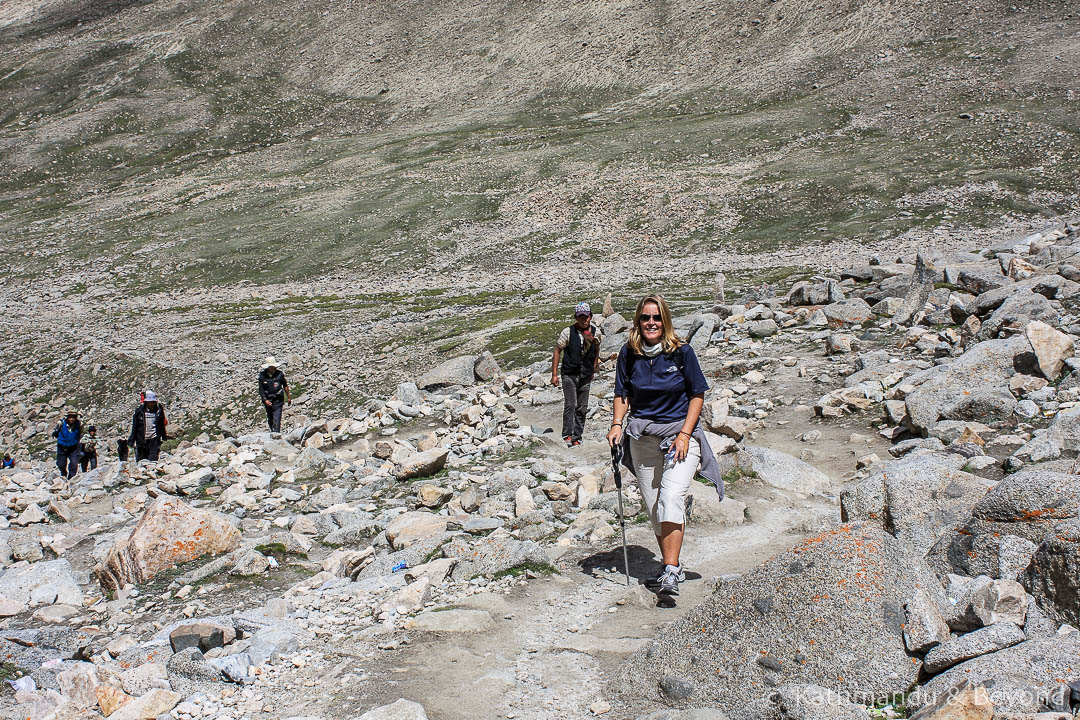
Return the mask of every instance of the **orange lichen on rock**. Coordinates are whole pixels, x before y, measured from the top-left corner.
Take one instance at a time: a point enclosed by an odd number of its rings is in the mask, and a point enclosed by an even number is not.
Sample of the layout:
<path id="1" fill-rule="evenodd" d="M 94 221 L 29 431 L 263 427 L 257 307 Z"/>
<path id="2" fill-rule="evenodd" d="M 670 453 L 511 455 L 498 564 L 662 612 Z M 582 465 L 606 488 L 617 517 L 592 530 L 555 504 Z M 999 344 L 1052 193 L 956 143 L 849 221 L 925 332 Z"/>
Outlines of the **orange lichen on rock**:
<path id="1" fill-rule="evenodd" d="M 165 570 L 207 555 L 213 555 L 237 549 L 241 540 L 241 533 L 232 519 L 220 513 L 191 507 L 176 498 L 163 496 L 157 499 L 145 512 L 128 537 L 117 542 L 109 551 L 104 561 L 93 569 L 104 591 L 114 591 L 129 583 L 136 584 L 145 582 Z"/>

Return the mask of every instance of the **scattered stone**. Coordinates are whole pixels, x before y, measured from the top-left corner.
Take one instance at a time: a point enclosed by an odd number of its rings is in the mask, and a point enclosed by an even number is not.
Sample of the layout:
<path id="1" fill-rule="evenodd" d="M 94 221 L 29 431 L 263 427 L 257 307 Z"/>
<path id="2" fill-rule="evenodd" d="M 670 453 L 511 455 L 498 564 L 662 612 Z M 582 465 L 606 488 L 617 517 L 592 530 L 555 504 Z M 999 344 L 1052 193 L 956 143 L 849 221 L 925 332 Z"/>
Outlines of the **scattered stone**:
<path id="1" fill-rule="evenodd" d="M 180 625 L 171 632 L 169 636 L 170 645 L 175 654 L 191 647 L 197 647 L 203 654 L 214 648 L 220 648 L 232 642 L 236 638 L 235 628 L 214 623 L 199 622 Z"/>
<path id="2" fill-rule="evenodd" d="M 946 641 L 931 649 L 924 658 L 924 667 L 928 673 L 935 674 L 966 660 L 993 652 L 1023 642 L 1026 638 L 1022 629 L 1011 622 L 1002 621 Z"/>
<path id="3" fill-rule="evenodd" d="M 425 483 L 418 489 L 417 494 L 421 504 L 425 507 L 432 508 L 438 507 L 450 500 L 453 495 L 452 491 L 448 489 Z"/>
<path id="4" fill-rule="evenodd" d="M 928 650 L 947 641 L 950 636 L 950 630 L 937 603 L 924 589 L 918 589 L 911 599 L 905 604 L 906 621 L 904 625 L 904 639 L 907 649 L 914 653 L 924 653 Z"/>

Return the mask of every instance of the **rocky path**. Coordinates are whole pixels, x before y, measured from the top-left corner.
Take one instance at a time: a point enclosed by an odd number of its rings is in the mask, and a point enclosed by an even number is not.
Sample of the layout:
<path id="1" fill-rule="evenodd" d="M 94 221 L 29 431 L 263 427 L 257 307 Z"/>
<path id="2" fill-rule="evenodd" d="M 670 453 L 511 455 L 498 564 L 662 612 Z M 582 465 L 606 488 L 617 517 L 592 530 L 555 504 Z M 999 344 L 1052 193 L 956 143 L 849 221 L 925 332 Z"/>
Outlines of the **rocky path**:
<path id="1" fill-rule="evenodd" d="M 731 489 L 733 495 L 754 508 L 754 521 L 731 528 L 702 523 L 689 527 L 684 555 L 688 578 L 676 603 L 663 603 L 640 583 L 657 568 L 658 554 L 648 524 L 629 523 L 627 531 L 631 584 L 626 586 L 618 534 L 609 539 L 604 548 L 590 553 L 567 552 L 556 564 L 561 574 L 532 580 L 506 594 L 483 594 L 458 604 L 445 615 L 464 613 L 447 624 L 463 623 L 471 611 L 487 611 L 494 623 L 480 632 L 415 633 L 406 652 L 380 656 L 371 676 L 393 678 L 392 683 L 365 695 L 365 704 L 383 704 L 402 697 L 421 703 L 432 720 L 454 720 L 481 717 L 496 717 L 549 720 L 586 717 L 612 709 L 614 717 L 633 717 L 651 706 L 629 707 L 614 698 L 608 683 L 615 667 L 662 628 L 702 602 L 719 581 L 742 574 L 804 537 L 806 518 L 824 515 L 839 516 L 838 504 L 825 493 L 813 499 L 748 485 Z M 608 424 L 593 419 L 587 427 L 588 438 L 580 448 L 566 449 L 556 435 L 537 449 L 537 455 L 558 460 L 562 464 L 598 465 L 608 457 L 602 435 Z M 823 458 L 845 457 L 847 433 L 833 432 L 815 445 Z M 557 424 L 559 407 L 541 406 L 518 411 L 522 422 Z M 772 433 L 786 438 L 791 434 L 781 426 Z"/>

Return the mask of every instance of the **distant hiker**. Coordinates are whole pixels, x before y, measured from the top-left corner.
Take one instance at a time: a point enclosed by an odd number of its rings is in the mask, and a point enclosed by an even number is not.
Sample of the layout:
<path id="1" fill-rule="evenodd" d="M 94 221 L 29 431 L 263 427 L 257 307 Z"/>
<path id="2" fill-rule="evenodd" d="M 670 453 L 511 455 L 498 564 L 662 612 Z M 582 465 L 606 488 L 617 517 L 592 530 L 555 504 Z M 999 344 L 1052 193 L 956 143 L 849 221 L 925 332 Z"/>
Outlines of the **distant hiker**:
<path id="1" fill-rule="evenodd" d="M 145 402 L 147 393 L 152 391 L 144 390 L 139 393 L 139 403 L 141 404 Z M 164 424 L 167 426 L 169 423 L 165 410 L 164 406 L 159 403 L 162 413 L 164 417 Z"/>
<path id="2" fill-rule="evenodd" d="M 136 451 L 136 461 L 148 460 L 158 461 L 161 443 L 167 439 L 165 412 L 158 401 L 156 394 L 148 390 L 142 395 L 144 399 L 135 412 L 132 421 L 132 427 L 130 435 L 127 441 L 128 446 L 134 446 Z"/>
<path id="3" fill-rule="evenodd" d="M 267 356 L 258 376 L 259 394 L 266 412 L 270 432 L 280 432 L 283 406 L 287 401 L 291 407 L 291 397 L 288 383 L 282 371 L 278 368 L 276 359 L 272 356 Z"/>
<path id="4" fill-rule="evenodd" d="M 13 458 L 7 453 L 5 453 L 2 462 L 0 465 L 0 469 L 11 469 L 15 468 L 15 462 Z"/>
<path id="5" fill-rule="evenodd" d="M 82 434 L 82 429 L 77 411 L 71 409 L 53 431 L 52 435 L 57 441 L 57 447 L 56 464 L 62 476 L 70 479 L 78 472 L 79 464 L 80 441 Z"/>
<path id="6" fill-rule="evenodd" d="M 95 426 L 90 426 L 87 430 L 87 435 L 83 436 L 80 445 L 80 464 L 82 472 L 86 472 L 90 469 L 96 469 L 98 463 L 98 459 L 96 447 L 97 439 Z"/>
<path id="7" fill-rule="evenodd" d="M 607 438 L 610 445 L 622 443 L 624 449 L 623 464 L 634 473 L 662 555 L 662 569 L 645 585 L 659 588 L 659 594 L 678 595 L 680 582 L 686 579 L 680 561 L 685 519 L 685 498 L 696 473 L 713 482 L 722 499 L 723 487 L 718 464 L 698 422 L 708 384 L 692 348 L 681 341 L 674 332 L 670 310 L 662 295 L 648 295 L 638 303 L 628 340 L 617 357 L 613 419 Z"/>
<path id="8" fill-rule="evenodd" d="M 552 385 L 558 387 L 560 383 L 559 373 L 561 368 L 564 397 L 562 436 L 568 447 L 581 445 L 584 423 L 588 407 L 590 386 L 598 365 L 601 336 L 597 328 L 591 324 L 592 312 L 588 303 L 580 302 L 574 307 L 575 323 L 561 330 L 552 357 Z"/>

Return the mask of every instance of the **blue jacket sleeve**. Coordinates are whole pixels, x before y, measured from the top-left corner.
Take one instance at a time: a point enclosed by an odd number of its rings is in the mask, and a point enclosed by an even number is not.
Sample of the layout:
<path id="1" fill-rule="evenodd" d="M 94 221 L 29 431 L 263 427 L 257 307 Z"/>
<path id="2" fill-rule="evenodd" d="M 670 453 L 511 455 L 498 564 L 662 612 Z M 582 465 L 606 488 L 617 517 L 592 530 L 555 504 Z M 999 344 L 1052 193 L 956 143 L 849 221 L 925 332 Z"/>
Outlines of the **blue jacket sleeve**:
<path id="1" fill-rule="evenodd" d="M 627 358 L 629 351 L 629 346 L 625 343 L 620 350 L 618 355 L 616 364 L 615 385 L 614 393 L 616 397 L 627 397 L 629 394 L 629 386 L 628 379 L 626 375 L 627 367 Z"/>
<path id="2" fill-rule="evenodd" d="M 708 382 L 701 368 L 695 352 L 692 347 L 688 345 L 684 345 L 684 376 L 688 395 L 693 395 L 705 393 L 709 388 Z"/>

